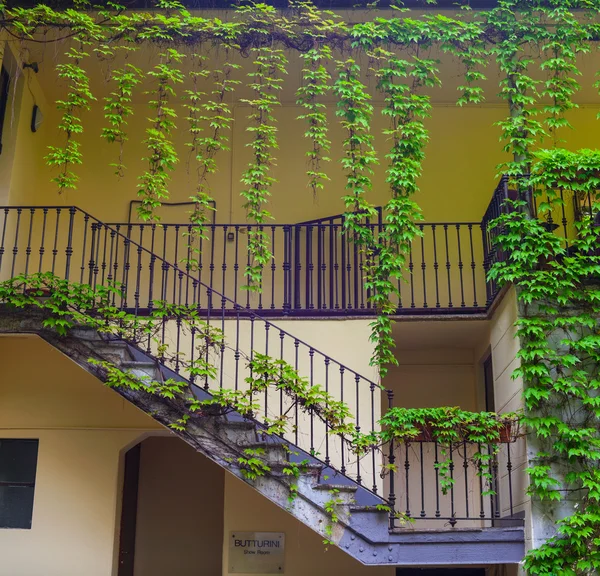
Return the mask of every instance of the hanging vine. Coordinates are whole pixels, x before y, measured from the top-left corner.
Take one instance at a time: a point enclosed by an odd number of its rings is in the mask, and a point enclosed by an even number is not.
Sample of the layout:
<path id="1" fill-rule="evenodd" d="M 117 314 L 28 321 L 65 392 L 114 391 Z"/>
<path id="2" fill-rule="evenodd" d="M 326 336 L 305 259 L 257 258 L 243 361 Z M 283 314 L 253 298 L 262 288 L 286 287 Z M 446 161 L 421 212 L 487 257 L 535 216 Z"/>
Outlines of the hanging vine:
<path id="1" fill-rule="evenodd" d="M 146 129 L 146 138 L 143 142 L 147 148 L 149 154 L 145 159 L 148 163 L 148 168 L 139 178 L 138 195 L 142 200 L 137 212 L 142 220 L 156 219 L 155 210 L 161 205 L 161 201 L 169 198 L 168 184 L 171 172 L 178 161 L 178 157 L 174 144 L 170 138 L 173 131 L 176 127 L 175 120 L 177 116 L 175 109 L 171 106 L 171 101 L 175 94 L 175 86 L 183 82 L 185 76 L 176 66 L 183 60 L 184 55 L 173 48 L 169 48 L 160 55 L 161 62 L 147 73 L 156 83 L 156 87 L 149 93 L 151 99 L 149 105 L 154 112 L 154 117 L 150 119 L 151 126 Z"/>
<path id="2" fill-rule="evenodd" d="M 196 269 L 198 265 L 199 244 L 201 240 L 206 240 L 205 227 L 210 220 L 210 213 L 215 210 L 208 180 L 217 170 L 216 156 L 220 152 L 229 150 L 229 137 L 233 116 L 230 104 L 226 100 L 241 82 L 232 78 L 232 73 L 241 66 L 230 62 L 227 52 L 222 68 L 213 70 L 206 67 L 206 62 L 198 55 L 193 56 L 199 68 L 190 72 L 193 88 L 185 91 L 187 115 L 191 140 L 188 144 L 191 156 L 195 159 L 196 171 L 195 193 L 190 198 L 194 204 L 194 208 L 189 217 L 191 225 L 190 231 L 186 233 L 188 237 L 188 253 L 192 256 L 185 261 L 187 269 Z M 213 89 L 209 95 L 199 89 L 199 81 L 213 79 Z M 203 136 L 204 130 L 208 130 L 208 134 Z"/>
<path id="3" fill-rule="evenodd" d="M 248 232 L 248 247 L 250 259 L 245 271 L 248 290 L 260 290 L 263 269 L 269 264 L 272 258 L 268 234 L 264 231 L 263 226 L 272 216 L 264 206 L 270 195 L 270 189 L 275 181 L 270 171 L 274 163 L 273 151 L 278 148 L 276 121 L 273 114 L 275 107 L 279 105 L 278 93 L 281 89 L 282 75 L 286 74 L 287 59 L 282 50 L 269 47 L 259 47 L 254 49 L 254 70 L 248 73 L 250 80 L 249 87 L 254 93 L 254 98 L 240 100 L 249 106 L 251 110 L 248 118 L 251 123 L 246 130 L 254 137 L 248 145 L 252 151 L 253 159 L 244 172 L 241 180 L 245 187 L 241 193 L 244 200 L 248 219 L 255 224 Z"/>
<path id="4" fill-rule="evenodd" d="M 109 126 L 102 129 L 101 136 L 111 143 L 117 143 L 119 147 L 118 161 L 112 165 L 117 176 L 122 177 L 124 173 L 123 155 L 125 143 L 128 139 L 126 128 L 129 116 L 133 115 L 132 96 L 136 87 L 142 80 L 144 72 L 139 68 L 129 63 L 122 68 L 117 69 L 112 72 L 111 79 L 116 83 L 116 89 L 105 98 L 104 113 Z"/>
<path id="5" fill-rule="evenodd" d="M 328 154 L 331 146 L 331 142 L 328 136 L 327 107 L 322 101 L 323 97 L 331 90 L 330 84 L 331 76 L 325 65 L 332 59 L 331 49 L 327 46 L 318 46 L 300 55 L 304 61 L 304 66 L 302 70 L 303 84 L 297 91 L 297 103 L 305 109 L 305 113 L 298 116 L 299 120 L 305 120 L 309 125 L 304 135 L 312 142 L 312 148 L 306 152 L 308 163 L 307 175 L 309 179 L 309 185 L 315 198 L 319 190 L 323 189 L 326 181 L 330 180 L 322 168 L 322 162 L 330 161 Z"/>
<path id="6" fill-rule="evenodd" d="M 80 36 L 77 47 L 71 47 L 66 54 L 69 61 L 57 65 L 57 77 L 68 82 L 68 93 L 66 98 L 57 101 L 57 109 L 63 112 L 58 128 L 65 133 L 66 141 L 63 147 L 49 146 L 49 152 L 46 157 L 47 165 L 59 168 L 59 174 L 51 180 L 57 184 L 60 193 L 68 189 L 76 189 L 78 177 L 73 170 L 74 166 L 82 164 L 82 155 L 79 141 L 74 138 L 83 132 L 83 124 L 80 116 L 82 111 L 89 110 L 91 101 L 95 100 L 89 86 L 89 79 L 86 72 L 81 65 L 83 59 L 89 56 L 84 47 L 91 42 Z"/>

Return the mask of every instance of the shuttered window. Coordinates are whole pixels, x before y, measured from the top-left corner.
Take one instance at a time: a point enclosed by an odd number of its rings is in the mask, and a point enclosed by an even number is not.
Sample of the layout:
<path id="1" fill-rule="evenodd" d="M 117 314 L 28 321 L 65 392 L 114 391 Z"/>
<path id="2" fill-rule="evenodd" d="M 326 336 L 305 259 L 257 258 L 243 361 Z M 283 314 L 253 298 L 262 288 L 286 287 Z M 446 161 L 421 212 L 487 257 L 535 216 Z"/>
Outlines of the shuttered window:
<path id="1" fill-rule="evenodd" d="M 39 441 L 32 439 L 0 439 L 0 528 L 30 529 L 32 525 L 33 505 Z"/>

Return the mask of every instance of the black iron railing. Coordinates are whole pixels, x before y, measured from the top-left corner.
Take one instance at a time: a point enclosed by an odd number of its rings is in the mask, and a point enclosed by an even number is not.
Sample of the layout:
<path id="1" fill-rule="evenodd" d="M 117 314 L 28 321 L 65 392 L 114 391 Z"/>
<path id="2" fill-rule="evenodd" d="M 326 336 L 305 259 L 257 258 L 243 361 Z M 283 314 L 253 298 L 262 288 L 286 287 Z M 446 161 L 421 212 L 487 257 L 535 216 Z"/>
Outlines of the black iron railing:
<path id="1" fill-rule="evenodd" d="M 391 455 L 397 471 L 390 480 L 390 500 L 400 515 L 395 524 L 401 526 L 403 522 L 428 521 L 435 520 L 442 521 L 453 527 L 457 524 L 475 526 L 480 522 L 493 520 L 499 523 L 515 518 L 515 503 L 513 499 L 513 453 L 523 445 L 508 442 L 497 445 L 487 445 L 464 442 L 455 443 L 449 446 L 430 441 L 416 441 L 396 445 Z"/>
<path id="2" fill-rule="evenodd" d="M 203 283 L 228 297 L 227 309 L 233 309 L 229 302 L 237 302 L 244 309 L 272 315 L 307 315 L 311 316 L 354 315 L 372 315 L 371 292 L 364 286 L 365 256 L 344 230 L 343 215 L 321 220 L 291 225 L 213 224 L 206 226 L 203 239 L 197 240 L 194 248 L 190 247 L 191 226 L 187 224 L 110 224 L 122 238 L 126 237 L 166 260 L 177 264 L 188 273 L 180 287 L 187 299 L 203 308 L 220 308 L 222 303 L 202 294 L 192 295 L 194 282 Z M 417 225 L 422 235 L 415 239 L 407 257 L 407 267 L 403 277 L 396 279 L 399 296 L 395 299 L 398 314 L 434 313 L 438 314 L 461 313 L 471 314 L 484 311 L 487 303 L 485 275 L 486 266 L 481 224 L 477 222 L 456 223 L 424 223 Z M 249 262 L 248 240 L 250 231 L 258 228 L 269 237 L 272 249 L 271 263 L 264 269 L 260 293 L 246 291 L 244 271 Z M 369 223 L 377 240 L 382 223 Z"/>
<path id="3" fill-rule="evenodd" d="M 197 380 L 182 367 L 190 365 L 199 344 L 193 331 L 189 332 L 175 319 L 163 316 L 157 342 L 134 343 L 140 351 L 209 392 L 221 388 L 243 389 L 252 375 L 248 362 L 258 352 L 287 361 L 313 386 L 319 384 L 335 398 L 348 404 L 357 429 L 366 433 L 377 430 L 384 394 L 390 407 L 394 405 L 392 391 L 381 389 L 375 382 L 264 318 L 242 304 L 237 303 L 154 251 L 145 248 L 143 233 L 149 229 L 140 228 L 142 242 L 135 241 L 131 235 L 103 223 L 76 207 L 0 207 L 0 281 L 22 274 L 48 272 L 65 279 L 95 286 L 119 283 L 124 291 L 113 304 L 141 316 L 158 300 L 194 306 L 207 326 L 219 328 L 226 339 L 210 360 L 217 369 L 214 377 Z M 310 410 L 301 409 L 296 401 L 281 391 L 265 391 L 258 399 L 261 407 L 254 417 L 259 421 L 286 416 L 292 424 L 287 440 L 372 492 L 383 495 L 392 507 L 391 524 L 402 499 L 406 498 L 406 512 L 422 519 L 446 518 L 453 522 L 463 519 L 489 523 L 498 517 L 499 503 L 485 507 L 476 514 L 471 512 L 474 498 L 468 490 L 464 493 L 470 502 L 464 502 L 458 494 L 459 476 L 451 491 L 449 512 L 441 505 L 448 496 L 436 482 L 430 482 L 438 468 L 421 455 L 418 464 L 411 464 L 412 453 L 396 471 L 383 481 L 380 474 L 381 454 L 374 448 L 358 456 L 350 449 L 346 437 L 327 434 L 328 424 Z M 503 474 L 494 472 L 494 486 L 481 488 L 478 493 L 481 498 L 491 488 L 501 500 L 509 501 L 512 514 L 512 466 L 502 466 Z M 421 501 L 437 503 L 414 514 L 410 503 L 414 469 L 421 484 Z M 462 464 L 466 475 L 465 484 L 472 484 L 474 466 L 469 449 L 463 448 Z M 390 463 L 403 461 L 394 444 L 388 446 Z M 460 467 L 461 452 L 458 447 L 449 457 Z M 406 493 L 401 492 L 404 469 Z M 166 348 L 169 353 L 157 353 L 158 348 Z M 211 303 L 203 309 L 202 302 Z M 484 478 L 476 475 L 480 483 Z"/>

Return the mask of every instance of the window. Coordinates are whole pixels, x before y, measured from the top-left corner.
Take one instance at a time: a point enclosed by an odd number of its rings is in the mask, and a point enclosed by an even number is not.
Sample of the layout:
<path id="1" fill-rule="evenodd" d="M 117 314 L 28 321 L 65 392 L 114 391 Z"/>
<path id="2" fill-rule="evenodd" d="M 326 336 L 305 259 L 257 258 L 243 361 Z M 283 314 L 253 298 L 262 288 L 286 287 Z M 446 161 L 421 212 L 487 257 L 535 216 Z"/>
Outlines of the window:
<path id="1" fill-rule="evenodd" d="M 32 524 L 33 503 L 39 441 L 30 439 L 0 439 L 0 528 L 11 528 L 30 529 Z"/>
<path id="2" fill-rule="evenodd" d="M 9 93 L 10 77 L 6 69 L 3 65 L 0 70 L 0 154 L 2 151 L 3 129 L 4 127 L 6 112 L 7 105 L 9 97 Z"/>

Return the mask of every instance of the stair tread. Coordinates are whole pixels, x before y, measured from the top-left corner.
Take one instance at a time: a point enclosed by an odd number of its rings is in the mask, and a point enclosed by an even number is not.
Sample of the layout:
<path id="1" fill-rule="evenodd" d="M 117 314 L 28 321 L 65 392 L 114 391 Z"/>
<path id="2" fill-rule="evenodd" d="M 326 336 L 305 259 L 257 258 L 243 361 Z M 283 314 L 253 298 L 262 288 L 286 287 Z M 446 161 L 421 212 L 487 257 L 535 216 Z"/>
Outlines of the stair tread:
<path id="1" fill-rule="evenodd" d="M 389 513 L 385 510 L 379 510 L 376 506 L 368 505 L 351 505 L 349 509 L 353 512 L 375 512 L 384 514 L 388 514 Z"/>
<path id="2" fill-rule="evenodd" d="M 319 484 L 313 488 L 320 490 L 337 490 L 343 492 L 356 492 L 360 488 L 356 485 L 344 484 Z"/>

